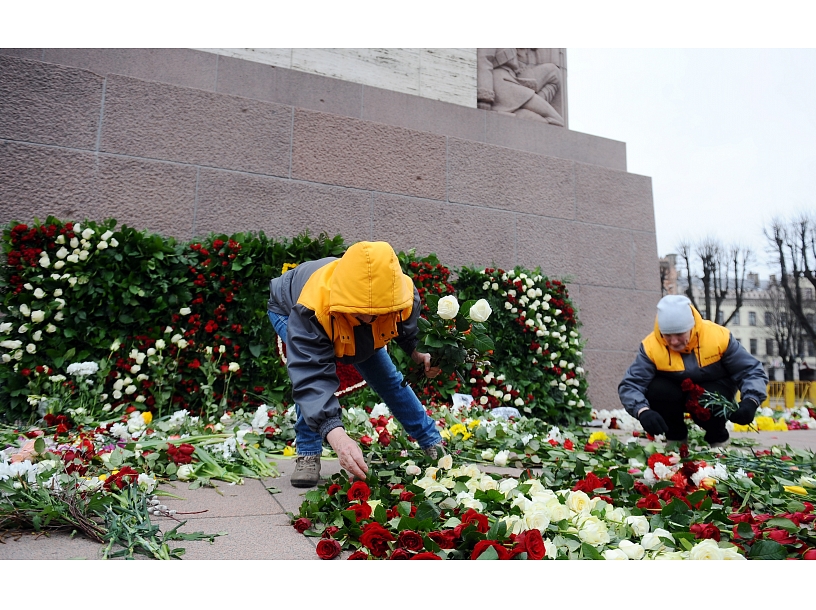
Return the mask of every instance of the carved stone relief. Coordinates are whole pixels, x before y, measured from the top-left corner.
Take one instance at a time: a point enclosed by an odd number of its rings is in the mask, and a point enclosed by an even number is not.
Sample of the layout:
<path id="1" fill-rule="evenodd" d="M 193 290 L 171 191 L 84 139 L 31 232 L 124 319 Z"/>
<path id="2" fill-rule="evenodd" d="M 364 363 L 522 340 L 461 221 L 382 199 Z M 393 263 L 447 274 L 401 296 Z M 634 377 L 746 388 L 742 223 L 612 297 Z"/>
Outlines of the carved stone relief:
<path id="1" fill-rule="evenodd" d="M 559 126 L 566 126 L 566 97 L 565 93 L 566 73 L 564 49 L 486 49 L 480 48 L 477 52 L 477 103 L 479 108 L 491 110 L 512 116 L 540 121 Z"/>

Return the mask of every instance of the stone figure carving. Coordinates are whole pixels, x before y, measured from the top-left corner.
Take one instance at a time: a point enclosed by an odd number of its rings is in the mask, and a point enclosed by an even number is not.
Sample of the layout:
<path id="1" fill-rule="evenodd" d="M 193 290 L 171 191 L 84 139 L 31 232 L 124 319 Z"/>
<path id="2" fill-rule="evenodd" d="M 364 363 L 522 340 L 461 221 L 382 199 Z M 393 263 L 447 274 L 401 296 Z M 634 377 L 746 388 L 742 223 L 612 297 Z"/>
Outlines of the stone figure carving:
<path id="1" fill-rule="evenodd" d="M 559 94 L 562 87 L 562 71 L 551 59 L 553 49 L 481 49 L 477 50 L 477 103 L 479 108 L 490 109 L 501 113 L 540 121 L 559 126 L 565 126 L 565 120 L 555 106 L 560 100 Z"/>

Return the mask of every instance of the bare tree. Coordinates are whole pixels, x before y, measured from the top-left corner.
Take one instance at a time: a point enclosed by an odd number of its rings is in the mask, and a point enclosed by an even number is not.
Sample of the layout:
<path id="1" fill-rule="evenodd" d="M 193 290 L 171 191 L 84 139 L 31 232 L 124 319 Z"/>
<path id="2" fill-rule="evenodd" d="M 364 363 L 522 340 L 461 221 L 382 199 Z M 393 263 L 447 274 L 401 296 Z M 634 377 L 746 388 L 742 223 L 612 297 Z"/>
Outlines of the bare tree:
<path id="1" fill-rule="evenodd" d="M 687 287 L 685 293 L 704 319 L 719 320 L 724 318 L 722 307 L 723 302 L 733 294 L 735 302 L 735 308 L 721 324 L 727 325 L 739 311 L 742 306 L 745 281 L 748 265 L 752 260 L 753 254 L 750 248 L 740 245 L 725 246 L 714 238 L 708 237 L 693 245 L 686 241 L 681 242 L 679 249 L 680 255 L 684 263 Z M 703 307 L 698 306 L 694 287 L 701 287 Z"/>
<path id="2" fill-rule="evenodd" d="M 794 381 L 794 368 L 797 358 L 801 353 L 802 336 L 803 332 L 798 320 L 790 310 L 784 290 L 778 283 L 771 283 L 766 291 L 762 303 L 766 314 L 765 319 L 783 365 L 785 381 Z"/>
<path id="3" fill-rule="evenodd" d="M 795 317 L 811 343 L 816 347 L 816 330 L 812 313 L 816 306 L 814 295 L 816 291 L 816 218 L 802 214 L 789 221 L 777 218 L 772 221 L 770 228 L 765 230 L 765 234 L 772 246 L 775 258 L 781 273 L 780 283 L 786 297 L 789 309 Z"/>

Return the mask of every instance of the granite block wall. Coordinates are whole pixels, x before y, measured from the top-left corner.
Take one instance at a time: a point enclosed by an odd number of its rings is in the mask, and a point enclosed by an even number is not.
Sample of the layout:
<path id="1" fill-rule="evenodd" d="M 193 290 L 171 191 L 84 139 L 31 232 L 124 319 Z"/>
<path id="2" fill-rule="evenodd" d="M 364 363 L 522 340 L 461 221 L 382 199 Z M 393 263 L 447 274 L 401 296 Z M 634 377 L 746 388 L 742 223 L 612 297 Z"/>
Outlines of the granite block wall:
<path id="1" fill-rule="evenodd" d="M 434 252 L 449 265 L 539 266 L 546 275 L 567 279 L 583 325 L 591 399 L 598 408 L 617 408 L 616 385 L 653 323 L 654 307 L 660 296 L 651 179 L 626 172 L 625 144 L 538 123 L 324 77 L 191 50 L 134 49 L 118 50 L 0 49 L 0 223 L 54 215 L 64 219 L 116 217 L 120 222 L 187 240 L 211 232 L 262 230 L 269 235 L 291 236 L 305 230 L 341 234 L 348 240 L 388 240 L 397 249 L 416 248 L 421 255 Z"/>

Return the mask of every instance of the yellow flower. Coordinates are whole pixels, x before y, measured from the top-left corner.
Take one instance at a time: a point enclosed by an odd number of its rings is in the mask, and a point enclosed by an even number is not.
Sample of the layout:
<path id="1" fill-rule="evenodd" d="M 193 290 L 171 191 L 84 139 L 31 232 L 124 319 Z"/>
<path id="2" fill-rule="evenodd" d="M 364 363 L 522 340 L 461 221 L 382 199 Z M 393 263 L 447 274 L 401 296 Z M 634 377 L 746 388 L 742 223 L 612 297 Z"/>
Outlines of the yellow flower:
<path id="1" fill-rule="evenodd" d="M 462 440 L 465 441 L 469 439 L 472 435 L 470 432 L 465 432 L 462 437 Z"/>
<path id="2" fill-rule="evenodd" d="M 101 481 L 105 481 L 108 477 L 108 475 L 103 473 L 98 476 L 98 479 Z"/>
<path id="3" fill-rule="evenodd" d="M 783 486 L 784 490 L 790 493 L 794 493 L 800 495 L 807 495 L 807 491 L 804 487 L 798 486 Z"/>
<path id="4" fill-rule="evenodd" d="M 597 441 L 608 441 L 609 437 L 602 431 L 596 431 L 590 435 L 588 440 L 588 444 L 591 444 Z"/>
<path id="5" fill-rule="evenodd" d="M 468 433 L 467 429 L 465 425 L 460 423 L 458 423 L 450 427 L 450 433 L 452 436 L 459 435 L 464 435 Z"/>
<path id="6" fill-rule="evenodd" d="M 468 426 L 471 430 L 479 426 L 481 422 L 477 419 L 470 422 L 469 422 Z"/>
<path id="7" fill-rule="evenodd" d="M 114 475 L 118 474 L 119 473 L 119 469 L 114 469 L 116 470 L 113 470 L 111 474 Z"/>
<path id="8" fill-rule="evenodd" d="M 774 427 L 774 430 L 779 431 L 787 431 L 788 427 L 784 419 L 785 418 L 780 418 L 776 423 Z"/>
<path id="9" fill-rule="evenodd" d="M 733 424 L 733 431 L 736 432 L 747 432 L 756 431 L 754 427 L 750 424 L 747 425 Z"/>
<path id="10" fill-rule="evenodd" d="M 775 422 L 772 417 L 764 416 L 760 416 L 755 418 L 755 423 L 759 431 L 773 431 L 775 428 Z"/>
<path id="11" fill-rule="evenodd" d="M 284 263 L 283 268 L 282 266 L 281 274 L 285 274 L 288 270 L 293 269 L 299 265 L 296 263 Z"/>
<path id="12" fill-rule="evenodd" d="M 146 425 L 151 423 L 151 422 L 153 418 L 152 413 L 148 411 L 142 413 L 142 417 Z"/>
<path id="13" fill-rule="evenodd" d="M 296 450 L 291 446 L 285 446 L 283 450 L 283 456 L 292 456 L 296 454 Z"/>
<path id="14" fill-rule="evenodd" d="M 451 436 L 451 435 L 448 429 L 444 429 L 440 431 L 440 435 L 446 440 L 450 440 Z"/>

